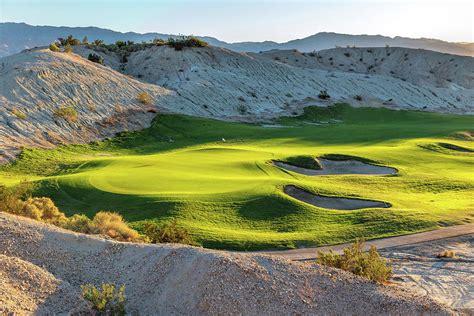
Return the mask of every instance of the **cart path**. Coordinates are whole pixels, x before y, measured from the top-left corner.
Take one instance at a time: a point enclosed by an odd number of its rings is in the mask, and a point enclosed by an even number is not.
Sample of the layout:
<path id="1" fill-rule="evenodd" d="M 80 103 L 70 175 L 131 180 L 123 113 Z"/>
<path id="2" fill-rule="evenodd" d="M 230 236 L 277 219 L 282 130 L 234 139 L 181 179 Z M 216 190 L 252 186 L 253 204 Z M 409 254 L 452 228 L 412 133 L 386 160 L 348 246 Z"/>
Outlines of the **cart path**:
<path id="1" fill-rule="evenodd" d="M 470 234 L 474 234 L 474 223 L 451 226 L 429 231 L 407 235 L 398 236 L 378 239 L 369 240 L 364 243 L 367 250 L 373 245 L 377 247 L 377 249 L 383 249 L 431 241 Z M 295 249 L 285 250 L 265 251 L 247 252 L 253 254 L 262 254 L 279 256 L 291 260 L 299 261 L 316 259 L 318 251 L 327 251 L 332 250 L 337 253 L 342 253 L 342 249 L 349 247 L 352 243 L 346 243 L 337 245 Z"/>

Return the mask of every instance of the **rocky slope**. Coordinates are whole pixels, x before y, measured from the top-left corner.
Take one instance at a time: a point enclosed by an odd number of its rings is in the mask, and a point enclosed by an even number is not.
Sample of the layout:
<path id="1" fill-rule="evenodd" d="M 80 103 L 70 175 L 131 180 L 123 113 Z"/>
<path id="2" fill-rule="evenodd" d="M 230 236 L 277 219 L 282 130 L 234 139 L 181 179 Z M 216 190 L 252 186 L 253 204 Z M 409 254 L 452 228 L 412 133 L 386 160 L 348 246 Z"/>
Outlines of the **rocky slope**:
<path id="1" fill-rule="evenodd" d="M 434 314 L 445 315 L 454 313 L 446 307 L 429 299 L 393 286 L 388 287 L 369 282 L 346 272 L 309 263 L 298 263 L 272 257 L 222 252 L 172 244 L 153 245 L 122 243 L 70 232 L 48 225 L 0 212 L 0 289 L 7 295 L 0 295 L 0 312 L 15 312 L 21 314 L 85 310 L 84 302 L 77 297 L 80 285 L 87 283 L 99 284 L 105 282 L 125 285 L 126 306 L 128 313 L 153 314 L 233 315 L 318 314 L 341 314 L 364 315 L 397 314 Z M 58 301 L 57 297 L 67 289 L 69 299 Z M 10 299 L 11 293 L 16 293 L 14 300 Z"/>

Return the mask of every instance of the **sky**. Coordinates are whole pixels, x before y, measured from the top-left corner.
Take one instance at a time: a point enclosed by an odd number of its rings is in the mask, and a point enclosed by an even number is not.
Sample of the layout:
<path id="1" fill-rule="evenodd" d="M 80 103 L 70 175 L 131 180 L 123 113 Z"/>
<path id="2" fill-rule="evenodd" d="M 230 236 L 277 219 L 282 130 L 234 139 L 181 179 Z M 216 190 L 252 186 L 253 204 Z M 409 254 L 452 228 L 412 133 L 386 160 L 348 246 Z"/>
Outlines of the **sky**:
<path id="1" fill-rule="evenodd" d="M 229 42 L 270 40 L 280 42 L 301 38 L 320 32 L 332 32 L 352 34 L 379 34 L 389 36 L 395 36 L 435 38 L 453 42 L 474 41 L 474 2 L 462 0 L 443 1 L 415 0 L 410 1 L 402 0 L 285 0 L 204 0 L 200 1 L 181 0 L 7 0 L 0 0 L 0 18 L 2 22 L 23 22 L 34 25 L 73 26 L 95 26 L 124 32 L 131 31 L 142 33 L 155 32 L 170 34 L 207 35 Z"/>

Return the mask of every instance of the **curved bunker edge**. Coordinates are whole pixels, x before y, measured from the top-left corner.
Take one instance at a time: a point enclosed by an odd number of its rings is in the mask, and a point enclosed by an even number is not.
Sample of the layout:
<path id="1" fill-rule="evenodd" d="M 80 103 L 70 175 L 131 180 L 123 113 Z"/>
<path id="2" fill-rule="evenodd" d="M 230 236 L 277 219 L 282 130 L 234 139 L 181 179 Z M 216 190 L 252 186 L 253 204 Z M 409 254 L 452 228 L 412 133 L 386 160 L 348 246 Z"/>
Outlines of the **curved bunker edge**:
<path id="1" fill-rule="evenodd" d="M 344 198 L 332 197 L 324 196 L 312 193 L 308 191 L 293 185 L 287 185 L 283 189 L 284 193 L 296 199 L 305 203 L 310 204 L 317 207 L 336 210 L 354 210 L 368 208 L 387 208 L 392 207 L 390 203 L 386 202 L 370 200 L 354 198 Z"/>
<path id="2" fill-rule="evenodd" d="M 284 169 L 305 175 L 310 176 L 337 175 L 393 175 L 397 174 L 398 170 L 394 168 L 390 167 L 376 165 L 363 162 L 356 160 L 333 160 L 322 158 L 318 158 L 322 168 L 321 170 L 310 169 L 296 166 L 291 164 L 279 161 L 272 161 L 273 165 Z"/>

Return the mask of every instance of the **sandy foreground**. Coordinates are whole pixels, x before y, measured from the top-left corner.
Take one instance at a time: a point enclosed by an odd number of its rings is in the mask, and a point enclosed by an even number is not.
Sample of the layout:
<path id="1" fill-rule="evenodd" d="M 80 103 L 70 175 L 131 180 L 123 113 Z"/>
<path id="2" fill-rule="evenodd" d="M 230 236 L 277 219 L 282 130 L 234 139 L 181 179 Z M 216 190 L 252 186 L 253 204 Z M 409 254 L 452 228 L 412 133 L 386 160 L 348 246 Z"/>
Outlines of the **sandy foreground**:
<path id="1" fill-rule="evenodd" d="M 163 314 L 206 315 L 286 315 L 290 314 L 383 315 L 448 315 L 456 312 L 426 296 L 395 285 L 383 286 L 370 282 L 346 272 L 317 265 L 311 262 L 294 262 L 273 256 L 241 254 L 168 244 L 158 245 L 122 243 L 71 232 L 52 226 L 0 212 L 0 312 L 15 312 L 19 314 L 37 314 L 68 313 L 74 311 L 86 311 L 89 305 L 80 298 L 80 285 L 87 283 L 99 284 L 105 282 L 125 285 L 127 301 L 126 306 L 128 312 L 149 315 Z"/>
<path id="2" fill-rule="evenodd" d="M 474 234 L 469 235 L 405 246 L 398 247 L 381 251 L 382 255 L 390 260 L 394 270 L 394 282 L 419 293 L 428 296 L 446 304 L 453 308 L 466 311 L 474 315 Z M 440 253 L 445 250 L 454 250 L 457 258 L 437 258 L 436 254 Z"/>

